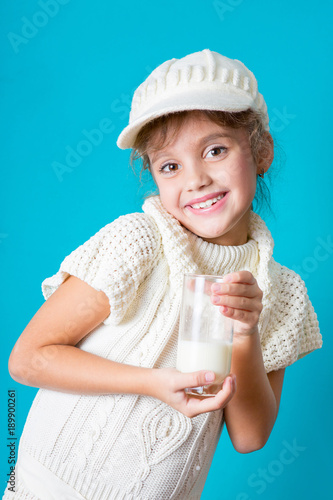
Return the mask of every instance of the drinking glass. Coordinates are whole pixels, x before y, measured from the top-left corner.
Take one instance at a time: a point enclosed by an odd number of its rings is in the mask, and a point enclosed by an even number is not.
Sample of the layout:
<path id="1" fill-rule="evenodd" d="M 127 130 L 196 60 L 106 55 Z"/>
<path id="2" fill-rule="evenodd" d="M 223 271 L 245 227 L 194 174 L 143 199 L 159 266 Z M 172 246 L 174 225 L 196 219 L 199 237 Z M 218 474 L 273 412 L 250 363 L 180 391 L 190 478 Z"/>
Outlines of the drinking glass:
<path id="1" fill-rule="evenodd" d="M 221 283 L 224 276 L 186 274 L 184 278 L 180 322 L 176 368 L 183 373 L 205 370 L 215 371 L 216 377 L 213 384 L 184 389 L 187 394 L 198 396 L 214 396 L 221 388 L 222 382 L 230 372 L 233 336 L 233 321 L 220 313 L 219 307 L 211 302 L 211 286 L 215 283 Z"/>

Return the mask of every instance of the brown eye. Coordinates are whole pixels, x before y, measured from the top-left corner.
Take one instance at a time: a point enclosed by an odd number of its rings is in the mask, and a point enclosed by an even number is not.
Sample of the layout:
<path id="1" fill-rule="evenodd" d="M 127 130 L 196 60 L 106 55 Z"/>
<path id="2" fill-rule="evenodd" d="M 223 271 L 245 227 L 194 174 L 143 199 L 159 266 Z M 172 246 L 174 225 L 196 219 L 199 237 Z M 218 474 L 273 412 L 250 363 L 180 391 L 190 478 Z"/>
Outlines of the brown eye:
<path id="1" fill-rule="evenodd" d="M 214 156 L 216 156 L 220 154 L 221 152 L 221 148 L 216 148 L 212 150 L 213 157 Z"/>
<path id="2" fill-rule="evenodd" d="M 181 167 L 181 165 L 174 163 L 167 163 L 169 164 L 162 165 L 160 169 L 161 172 L 166 173 L 172 173 L 178 171 Z"/>
<path id="3" fill-rule="evenodd" d="M 226 148 L 224 147 L 214 147 L 207 153 L 207 157 L 215 157 L 220 155 L 226 151 Z"/>

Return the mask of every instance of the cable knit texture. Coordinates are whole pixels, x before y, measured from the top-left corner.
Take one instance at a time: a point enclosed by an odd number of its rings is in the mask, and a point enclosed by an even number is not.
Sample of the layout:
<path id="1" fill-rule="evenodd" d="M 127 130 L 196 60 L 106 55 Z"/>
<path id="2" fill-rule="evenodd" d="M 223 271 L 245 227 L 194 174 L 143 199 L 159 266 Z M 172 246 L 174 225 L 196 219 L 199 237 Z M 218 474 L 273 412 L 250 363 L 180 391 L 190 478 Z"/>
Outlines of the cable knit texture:
<path id="1" fill-rule="evenodd" d="M 78 343 L 77 347 L 109 359 L 145 367 L 175 366 L 183 273 L 188 272 L 220 274 L 243 269 L 252 271 L 264 293 L 264 306 L 259 325 L 264 364 L 267 372 L 288 366 L 304 354 L 320 347 L 322 343 L 316 315 L 309 300 L 304 283 L 297 274 L 275 262 L 272 257 L 273 240 L 264 222 L 255 213 L 251 214 L 248 243 L 235 247 L 221 246 L 206 242 L 186 229 L 164 209 L 158 197 L 150 197 L 143 205 L 144 212 L 124 216 L 107 225 L 66 257 L 55 275 L 42 281 L 42 290 L 46 300 L 69 275 L 74 275 L 106 294 L 110 302 L 111 312 L 108 318 Z M 20 440 L 19 451 L 33 458 L 72 490 L 88 500 L 133 499 L 200 499 L 212 458 L 224 423 L 223 411 L 203 414 L 191 419 L 154 398 L 132 395 L 78 395 L 40 389 L 32 405 Z M 39 500 L 23 483 L 19 474 L 15 496 L 7 490 L 3 499 Z"/>

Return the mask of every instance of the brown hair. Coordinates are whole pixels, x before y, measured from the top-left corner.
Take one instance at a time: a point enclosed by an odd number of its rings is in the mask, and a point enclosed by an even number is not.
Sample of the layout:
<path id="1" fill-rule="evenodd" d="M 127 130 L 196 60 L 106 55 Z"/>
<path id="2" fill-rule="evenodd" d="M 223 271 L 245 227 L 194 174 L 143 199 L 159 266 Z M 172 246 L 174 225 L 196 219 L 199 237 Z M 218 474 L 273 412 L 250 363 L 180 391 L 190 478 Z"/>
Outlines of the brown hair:
<path id="1" fill-rule="evenodd" d="M 150 162 L 147 151 L 155 151 L 167 146 L 175 138 L 183 124 L 188 118 L 191 113 L 198 113 L 221 126 L 235 128 L 243 128 L 248 132 L 249 142 L 253 158 L 256 164 L 264 158 L 269 158 L 272 153 L 272 139 L 269 133 L 265 131 L 262 119 L 259 113 L 251 109 L 238 112 L 229 112 L 209 110 L 196 110 L 175 112 L 158 117 L 144 125 L 137 135 L 130 157 L 130 163 L 132 167 L 137 160 L 141 160 L 142 164 L 140 174 L 140 180 L 145 170 L 150 171 Z M 270 192 L 264 180 L 258 177 L 256 195 L 254 201 L 257 212 L 265 205 L 271 212 L 270 203 Z"/>

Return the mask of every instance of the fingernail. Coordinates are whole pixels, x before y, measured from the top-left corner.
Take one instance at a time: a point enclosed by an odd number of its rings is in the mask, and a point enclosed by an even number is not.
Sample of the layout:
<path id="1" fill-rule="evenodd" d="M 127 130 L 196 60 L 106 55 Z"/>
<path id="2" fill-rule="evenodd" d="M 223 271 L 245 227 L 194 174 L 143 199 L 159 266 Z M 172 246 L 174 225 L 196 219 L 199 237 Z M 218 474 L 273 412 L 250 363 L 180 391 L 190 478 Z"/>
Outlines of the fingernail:
<path id="1" fill-rule="evenodd" d="M 212 292 L 220 292 L 221 290 L 221 286 L 219 285 L 220 284 L 214 283 L 211 288 Z"/>
<path id="2" fill-rule="evenodd" d="M 205 378 L 206 382 L 211 382 L 213 381 L 215 377 L 215 373 L 213 372 L 208 372 L 205 374 Z"/>
<path id="3" fill-rule="evenodd" d="M 214 296 L 212 297 L 212 301 L 214 304 L 218 304 L 220 299 L 219 298 L 218 296 Z"/>
<path id="4" fill-rule="evenodd" d="M 233 278 L 229 275 L 227 275 L 223 277 L 223 282 L 230 282 L 232 279 Z"/>

